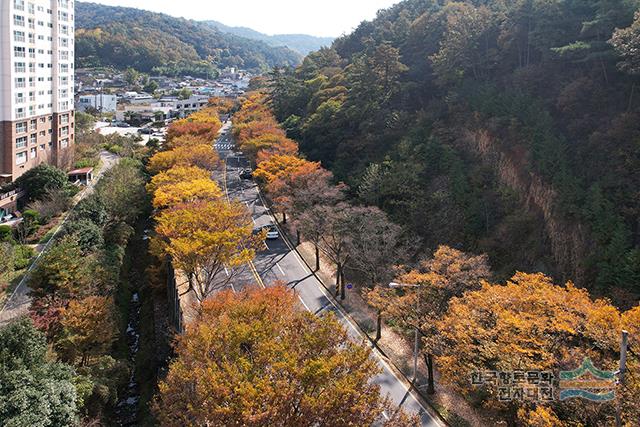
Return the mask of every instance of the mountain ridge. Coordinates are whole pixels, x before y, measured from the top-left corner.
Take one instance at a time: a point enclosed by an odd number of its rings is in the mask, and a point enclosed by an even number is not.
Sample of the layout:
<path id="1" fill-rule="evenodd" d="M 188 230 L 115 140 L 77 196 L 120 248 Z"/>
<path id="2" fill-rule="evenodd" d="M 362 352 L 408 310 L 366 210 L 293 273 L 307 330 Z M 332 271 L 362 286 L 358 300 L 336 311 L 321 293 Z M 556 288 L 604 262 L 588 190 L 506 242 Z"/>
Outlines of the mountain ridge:
<path id="1" fill-rule="evenodd" d="M 294 33 L 286 34 L 275 34 L 271 35 L 260 32 L 249 27 L 241 26 L 229 26 L 218 21 L 212 20 L 207 20 L 203 22 L 218 29 L 220 31 L 251 39 L 262 41 L 274 47 L 287 47 L 305 56 L 311 52 L 318 50 L 323 47 L 329 47 L 336 38 L 330 37 L 322 37 L 305 34 Z"/>
<path id="2" fill-rule="evenodd" d="M 263 71 L 276 66 L 295 66 L 301 61 L 301 55 L 286 47 L 273 47 L 262 41 L 250 39 L 223 32 L 205 23 L 134 8 L 110 6 L 86 2 L 76 2 L 76 52 L 78 67 L 109 66 L 120 68 L 132 67 L 144 72 L 172 75 L 184 75 L 205 76 L 227 67 L 233 67 L 256 71 Z"/>

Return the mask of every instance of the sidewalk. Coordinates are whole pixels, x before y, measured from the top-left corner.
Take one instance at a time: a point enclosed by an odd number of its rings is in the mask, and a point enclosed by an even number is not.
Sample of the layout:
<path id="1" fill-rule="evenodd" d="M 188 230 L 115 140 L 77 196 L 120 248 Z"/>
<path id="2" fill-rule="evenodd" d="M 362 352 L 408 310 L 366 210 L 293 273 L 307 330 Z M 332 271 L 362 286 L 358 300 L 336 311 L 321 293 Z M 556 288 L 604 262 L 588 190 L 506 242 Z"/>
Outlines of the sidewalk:
<path id="1" fill-rule="evenodd" d="M 66 214 L 64 214 L 63 219 L 57 227 L 53 235 L 44 246 L 39 246 L 41 249 L 38 253 L 21 280 L 14 290 L 12 294 L 8 297 L 0 311 L 0 326 L 27 314 L 31 301 L 29 294 L 30 290 L 26 284 L 30 273 L 37 264 L 43 254 L 47 251 L 66 222 L 70 212 L 72 212 L 79 201 L 93 193 L 95 186 L 105 172 L 112 168 L 119 160 L 118 156 L 108 152 L 104 151 L 100 153 L 101 162 L 103 166 L 96 175 L 93 181 L 74 197 L 72 206 Z"/>

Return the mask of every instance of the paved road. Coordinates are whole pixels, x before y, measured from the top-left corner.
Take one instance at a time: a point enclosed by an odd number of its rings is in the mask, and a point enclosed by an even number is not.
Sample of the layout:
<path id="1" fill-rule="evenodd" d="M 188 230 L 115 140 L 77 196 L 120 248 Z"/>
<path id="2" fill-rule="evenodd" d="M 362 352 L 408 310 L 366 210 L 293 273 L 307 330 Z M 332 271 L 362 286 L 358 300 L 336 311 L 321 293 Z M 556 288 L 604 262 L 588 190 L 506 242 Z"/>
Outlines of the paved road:
<path id="1" fill-rule="evenodd" d="M 54 241 L 56 236 L 59 232 L 67 220 L 69 214 L 66 214 L 63 220 L 57 228 L 54 235 L 47 243 L 31 265 L 22 279 L 4 305 L 0 310 L 0 326 L 5 324 L 23 315 L 27 314 L 31 301 L 29 294 L 30 290 L 26 283 L 30 273 L 41 257 L 49 248 Z M 74 198 L 72 210 L 79 201 L 93 192 L 95 185 L 104 173 L 116 164 L 119 158 L 115 155 L 104 150 L 100 155 L 102 163 L 102 167 L 98 173 L 94 176 L 94 180 L 82 191 Z"/>
<path id="2" fill-rule="evenodd" d="M 268 286 L 280 282 L 295 290 L 303 307 L 318 316 L 328 312 L 333 312 L 348 331 L 353 340 L 367 343 L 372 349 L 375 358 L 382 371 L 373 381 L 381 386 L 383 394 L 388 394 L 395 403 L 411 413 L 419 413 L 423 426 L 436 426 L 443 425 L 427 412 L 414 393 L 409 391 L 407 384 L 385 360 L 383 356 L 365 339 L 361 331 L 333 300 L 327 291 L 286 240 L 280 239 L 267 241 L 264 250 L 258 253 L 253 263 L 260 278 L 252 277 L 248 270 L 234 279 L 233 286 L 236 291 L 246 286 Z M 221 130 L 221 135 L 215 145 L 226 165 L 226 181 L 229 198 L 240 200 L 248 206 L 252 213 L 253 220 L 257 226 L 275 223 L 264 204 L 255 182 L 240 179 L 239 172 L 248 165 L 248 161 L 234 152 L 228 124 Z"/>

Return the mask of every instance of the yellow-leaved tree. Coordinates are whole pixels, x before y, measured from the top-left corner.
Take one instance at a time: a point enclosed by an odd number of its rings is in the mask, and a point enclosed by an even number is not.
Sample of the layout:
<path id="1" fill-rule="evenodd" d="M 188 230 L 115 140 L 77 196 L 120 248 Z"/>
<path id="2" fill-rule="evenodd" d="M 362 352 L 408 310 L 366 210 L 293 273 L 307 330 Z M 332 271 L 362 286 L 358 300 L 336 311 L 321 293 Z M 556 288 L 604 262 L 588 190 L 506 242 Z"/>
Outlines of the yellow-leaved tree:
<path id="1" fill-rule="evenodd" d="M 168 151 L 163 151 L 156 154 L 149 160 L 148 169 L 150 173 L 155 174 L 162 172 L 177 166 L 192 166 L 201 168 L 207 170 L 211 170 L 218 166 L 220 161 L 219 157 L 211 145 L 205 144 L 191 146 L 187 145 L 180 146 Z"/>
<path id="2" fill-rule="evenodd" d="M 253 224 L 249 213 L 244 205 L 238 202 L 230 202 L 220 200 L 198 201 L 179 205 L 161 212 L 156 219 L 157 224 L 153 247 L 160 251 L 159 256 L 163 254 L 170 256 L 174 267 L 184 272 L 189 280 L 189 290 L 200 304 L 207 299 L 212 293 L 227 286 L 233 278 L 237 268 L 245 264 L 254 258 L 256 251 L 262 243 L 263 235 L 253 236 Z"/>
<path id="3" fill-rule="evenodd" d="M 202 305 L 199 317 L 177 341 L 175 358 L 164 381 L 160 383 L 154 411 L 162 426 L 200 425 L 223 426 L 370 426 L 376 421 L 383 421 L 382 413 L 388 402 L 380 396 L 379 386 L 371 381 L 379 369 L 370 357 L 370 350 L 363 345 L 354 343 L 333 315 L 320 317 L 298 309 L 295 294 L 281 285 L 262 290 L 255 289 L 236 294 L 226 290 Z M 400 414 L 403 424 L 390 419 L 387 425 L 417 425 Z M 391 410 L 389 416 L 400 417 Z"/>
<path id="4" fill-rule="evenodd" d="M 585 357 L 589 357 L 598 369 L 616 371 L 621 327 L 621 316 L 618 310 L 605 299 L 593 300 L 586 290 L 577 288 L 570 282 L 563 286 L 555 285 L 550 278 L 541 273 L 535 274 L 517 273 L 504 285 L 484 283 L 481 289 L 465 293 L 462 297 L 452 299 L 446 316 L 436 324 L 443 339 L 439 361 L 442 377 L 466 394 L 475 394 L 481 389 L 484 397 L 484 403 L 502 412 L 506 418 L 515 421 L 520 416 L 554 420 L 558 416 L 562 423 L 556 425 L 605 425 L 613 421 L 614 405 L 610 402 L 592 402 L 582 399 L 573 399 L 546 403 L 546 410 L 536 410 L 538 403 L 522 400 L 505 403 L 499 400 L 497 387 L 487 385 L 475 390 L 470 386 L 471 373 L 492 370 L 499 371 L 530 370 L 551 371 L 572 370 L 580 367 Z"/>
<path id="5" fill-rule="evenodd" d="M 159 173 L 152 178 L 150 183 L 146 187 L 147 191 L 152 194 L 159 188 L 164 186 L 177 184 L 181 182 L 210 179 L 210 173 L 207 171 L 201 168 L 190 166 L 176 166 L 163 172 Z"/>
<path id="6" fill-rule="evenodd" d="M 220 198 L 223 193 L 216 182 L 209 178 L 204 179 L 200 178 L 192 180 L 162 185 L 155 190 L 153 200 L 153 207 L 157 209 L 169 208 L 184 203 L 193 202 L 199 200 L 207 200 L 211 201 Z"/>

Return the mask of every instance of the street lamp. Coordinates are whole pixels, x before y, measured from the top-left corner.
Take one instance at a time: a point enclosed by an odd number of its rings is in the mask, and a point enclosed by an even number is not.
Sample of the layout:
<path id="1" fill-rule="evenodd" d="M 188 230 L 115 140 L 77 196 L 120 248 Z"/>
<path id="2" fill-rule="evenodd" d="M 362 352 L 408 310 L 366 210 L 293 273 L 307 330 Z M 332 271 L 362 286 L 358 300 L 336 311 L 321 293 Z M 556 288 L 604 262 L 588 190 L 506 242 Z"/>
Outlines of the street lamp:
<path id="1" fill-rule="evenodd" d="M 414 325 L 415 329 L 414 344 L 414 353 L 413 374 L 412 383 L 416 382 L 417 376 L 418 350 L 419 342 L 419 332 L 417 324 Z M 420 286 L 416 284 L 405 284 L 401 283 L 391 282 L 388 286 L 393 289 L 404 288 L 417 288 Z M 416 316 L 419 308 L 418 303 L 420 299 L 416 298 Z"/>

